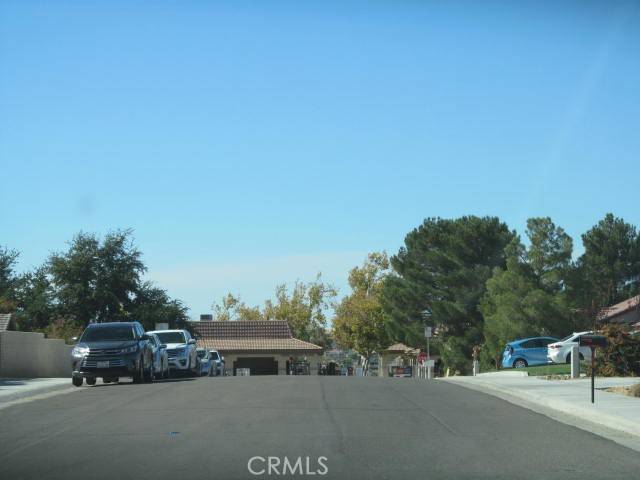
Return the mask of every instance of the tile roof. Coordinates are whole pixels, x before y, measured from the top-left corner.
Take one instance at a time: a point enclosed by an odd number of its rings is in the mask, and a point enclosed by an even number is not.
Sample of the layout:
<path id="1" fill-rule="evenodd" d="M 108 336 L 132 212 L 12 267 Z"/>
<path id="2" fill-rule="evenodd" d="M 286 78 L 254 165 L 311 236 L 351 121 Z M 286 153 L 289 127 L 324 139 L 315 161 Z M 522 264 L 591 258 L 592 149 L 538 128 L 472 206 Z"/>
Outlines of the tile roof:
<path id="1" fill-rule="evenodd" d="M 234 339 L 239 338 L 292 338 L 292 333 L 288 324 L 286 321 L 198 321 L 190 323 L 196 338 Z"/>
<path id="2" fill-rule="evenodd" d="M 392 345 L 385 350 L 386 352 L 395 353 L 399 352 L 400 353 L 407 353 L 413 350 L 411 347 L 409 347 L 402 343 L 399 343 Z"/>
<path id="3" fill-rule="evenodd" d="M 242 351 L 246 352 L 253 351 L 294 351 L 317 352 L 321 351 L 322 347 L 295 338 L 281 339 L 251 338 L 225 339 L 205 338 L 197 340 L 197 346 L 200 348 L 214 349 L 225 352 L 236 351 Z"/>
<path id="4" fill-rule="evenodd" d="M 291 329 L 286 321 L 197 321 L 189 323 L 197 342 L 198 347 L 204 348 L 215 349 L 228 352 L 233 351 L 296 351 L 317 352 L 322 351 L 322 347 L 292 337 Z"/>
<path id="5" fill-rule="evenodd" d="M 10 314 L 0 314 L 0 332 L 6 331 L 9 329 L 9 325 L 11 321 L 12 315 Z"/>
<path id="6" fill-rule="evenodd" d="M 598 316 L 598 320 L 607 320 L 631 310 L 640 308 L 640 295 L 637 295 L 624 301 L 609 307 L 607 307 L 601 310 Z"/>

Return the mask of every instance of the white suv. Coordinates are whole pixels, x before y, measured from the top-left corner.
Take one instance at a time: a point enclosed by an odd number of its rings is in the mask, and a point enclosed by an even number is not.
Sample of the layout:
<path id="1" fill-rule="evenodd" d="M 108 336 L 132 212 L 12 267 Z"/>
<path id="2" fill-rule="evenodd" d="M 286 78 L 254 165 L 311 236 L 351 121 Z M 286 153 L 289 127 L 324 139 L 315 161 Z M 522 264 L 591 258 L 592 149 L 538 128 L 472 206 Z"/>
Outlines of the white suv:
<path id="1" fill-rule="evenodd" d="M 575 332 L 561 340 L 557 342 L 548 344 L 547 349 L 547 358 L 549 363 L 570 363 L 571 359 L 571 350 L 574 345 L 579 345 L 580 336 L 593 334 L 593 332 L 587 331 L 582 332 Z M 579 347 L 580 360 L 591 360 L 591 349 L 588 347 Z"/>
<path id="2" fill-rule="evenodd" d="M 166 345 L 166 349 L 168 356 L 170 369 L 182 371 L 189 373 L 195 376 L 200 374 L 200 363 L 196 351 L 196 340 L 191 337 L 190 333 L 186 330 L 158 330 L 149 332 L 157 335 L 162 343 Z"/>

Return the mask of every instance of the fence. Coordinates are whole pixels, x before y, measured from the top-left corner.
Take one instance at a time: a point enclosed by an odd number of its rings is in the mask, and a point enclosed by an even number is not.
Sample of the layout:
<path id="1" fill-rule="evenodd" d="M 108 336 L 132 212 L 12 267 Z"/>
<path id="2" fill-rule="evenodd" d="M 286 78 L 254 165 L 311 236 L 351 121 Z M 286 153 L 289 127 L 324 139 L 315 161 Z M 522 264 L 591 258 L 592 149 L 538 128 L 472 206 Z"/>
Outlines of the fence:
<path id="1" fill-rule="evenodd" d="M 65 344 L 63 340 L 55 339 L 46 339 L 42 333 L 7 331 L 0 333 L 0 377 L 10 378 L 65 377 L 71 377 L 71 359 L 70 354 L 73 347 Z"/>

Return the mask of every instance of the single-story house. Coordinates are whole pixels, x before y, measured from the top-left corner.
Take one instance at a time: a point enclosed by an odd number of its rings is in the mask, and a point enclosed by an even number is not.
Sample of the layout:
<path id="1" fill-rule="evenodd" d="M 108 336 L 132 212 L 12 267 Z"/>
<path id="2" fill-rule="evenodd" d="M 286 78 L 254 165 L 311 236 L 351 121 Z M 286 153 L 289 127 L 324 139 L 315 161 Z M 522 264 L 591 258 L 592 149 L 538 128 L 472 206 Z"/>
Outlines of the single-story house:
<path id="1" fill-rule="evenodd" d="M 195 321 L 190 323 L 191 330 L 195 337 L 199 348 L 215 349 L 225 358 L 226 366 L 235 376 L 237 368 L 250 368 L 250 375 L 285 375 L 290 356 L 296 359 L 305 358 L 309 363 L 311 374 L 317 374 L 318 363 L 323 352 L 322 347 L 293 337 L 290 327 L 286 321 Z"/>
<path id="2" fill-rule="evenodd" d="M 640 322 L 640 295 L 637 295 L 624 301 L 612 306 L 602 309 L 599 314 L 598 319 L 604 323 L 614 323 L 630 325 Z"/>

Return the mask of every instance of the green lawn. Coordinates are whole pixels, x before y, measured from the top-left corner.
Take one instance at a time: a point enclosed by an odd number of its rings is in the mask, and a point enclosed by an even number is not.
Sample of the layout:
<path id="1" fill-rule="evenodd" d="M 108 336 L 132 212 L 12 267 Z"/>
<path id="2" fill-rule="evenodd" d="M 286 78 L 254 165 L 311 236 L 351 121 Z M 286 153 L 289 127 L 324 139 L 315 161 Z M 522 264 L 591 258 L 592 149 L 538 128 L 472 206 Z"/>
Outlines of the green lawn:
<path id="1" fill-rule="evenodd" d="M 516 370 L 521 371 L 526 371 L 529 376 L 559 375 L 569 375 L 571 372 L 571 364 L 552 364 L 550 365 L 546 365 L 527 367 L 522 368 Z M 586 373 L 586 368 L 585 364 L 581 364 L 581 373 Z"/>

